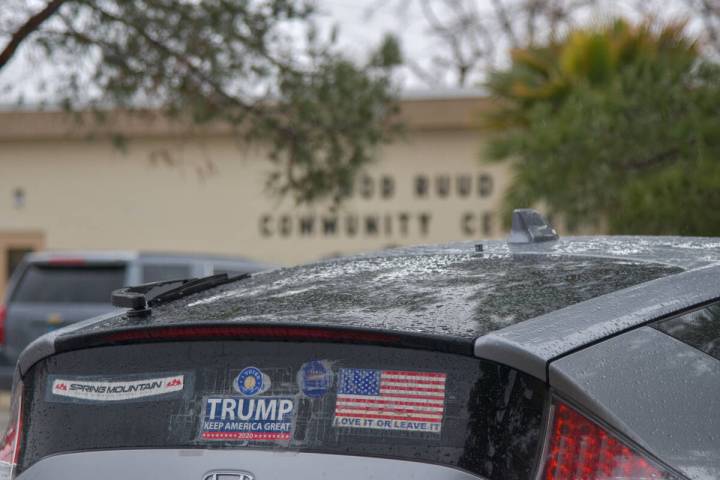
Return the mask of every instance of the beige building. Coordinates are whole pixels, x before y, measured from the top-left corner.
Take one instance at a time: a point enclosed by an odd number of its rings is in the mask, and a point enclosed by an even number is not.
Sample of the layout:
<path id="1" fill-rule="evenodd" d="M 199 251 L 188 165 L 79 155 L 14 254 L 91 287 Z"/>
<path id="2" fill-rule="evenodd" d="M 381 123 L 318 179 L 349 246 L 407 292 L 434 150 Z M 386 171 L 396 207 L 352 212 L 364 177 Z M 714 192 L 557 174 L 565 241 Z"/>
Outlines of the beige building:
<path id="1" fill-rule="evenodd" d="M 402 103 L 402 115 L 407 128 L 404 138 L 382 149 L 377 162 L 360 178 L 354 195 L 335 214 L 325 206 L 301 208 L 267 195 L 263 187 L 269 166 L 261 146 L 243 147 L 222 125 L 189 132 L 158 117 L 131 118 L 115 113 L 105 129 L 122 133 L 128 140 L 126 149 L 120 149 L 96 127 L 80 126 L 60 112 L 0 112 L 0 292 L 9 270 L 25 251 L 37 249 L 128 249 L 235 254 L 279 264 L 292 264 L 332 255 L 371 250 L 388 246 L 501 236 L 497 212 L 508 181 L 506 166 L 481 164 L 482 138 L 476 126 L 477 113 L 487 106 L 487 100 L 477 96 L 448 95 L 442 98 L 405 98 Z"/>

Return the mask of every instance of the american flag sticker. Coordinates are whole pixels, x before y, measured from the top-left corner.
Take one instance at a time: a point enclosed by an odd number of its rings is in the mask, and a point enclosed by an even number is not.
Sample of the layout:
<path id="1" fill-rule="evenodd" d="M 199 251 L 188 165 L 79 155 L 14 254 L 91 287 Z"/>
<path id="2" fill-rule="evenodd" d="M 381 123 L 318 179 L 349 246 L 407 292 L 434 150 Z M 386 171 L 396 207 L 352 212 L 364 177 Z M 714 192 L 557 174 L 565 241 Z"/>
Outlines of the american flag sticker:
<path id="1" fill-rule="evenodd" d="M 337 427 L 360 428 L 440 433 L 444 411 L 446 373 L 365 369 L 340 369 L 336 404 L 333 425 Z"/>

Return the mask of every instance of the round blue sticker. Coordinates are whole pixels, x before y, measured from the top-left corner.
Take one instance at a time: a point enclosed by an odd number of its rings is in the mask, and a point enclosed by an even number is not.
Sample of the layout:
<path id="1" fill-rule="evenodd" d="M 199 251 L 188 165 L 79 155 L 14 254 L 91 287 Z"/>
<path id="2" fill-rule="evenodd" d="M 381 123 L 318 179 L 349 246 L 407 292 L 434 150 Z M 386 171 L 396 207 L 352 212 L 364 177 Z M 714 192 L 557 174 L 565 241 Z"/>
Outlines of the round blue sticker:
<path id="1" fill-rule="evenodd" d="M 236 391 L 246 396 L 253 396 L 269 389 L 270 385 L 270 380 L 268 376 L 264 374 L 256 367 L 245 367 L 235 379 L 233 383 L 233 386 Z"/>
<path id="2" fill-rule="evenodd" d="M 312 398 L 319 398 L 325 395 L 332 385 L 333 377 L 331 368 L 324 362 L 315 360 L 303 364 L 298 373 L 298 384 L 300 389 L 305 396 Z"/>

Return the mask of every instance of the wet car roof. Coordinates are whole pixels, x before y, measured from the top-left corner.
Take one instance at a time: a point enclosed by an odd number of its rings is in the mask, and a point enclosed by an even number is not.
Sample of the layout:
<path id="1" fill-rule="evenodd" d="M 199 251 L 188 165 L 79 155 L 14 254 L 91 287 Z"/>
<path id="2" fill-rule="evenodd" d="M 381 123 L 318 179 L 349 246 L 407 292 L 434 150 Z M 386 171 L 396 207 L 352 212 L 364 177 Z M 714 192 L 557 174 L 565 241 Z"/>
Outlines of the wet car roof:
<path id="1" fill-rule="evenodd" d="M 720 261 L 720 241 L 686 238 L 594 237 L 563 240 L 546 244 L 511 247 L 504 242 L 483 242 L 483 253 L 475 252 L 475 243 L 461 243 L 442 246 L 406 248 L 266 272 L 153 308 L 153 315 L 143 324 L 157 326 L 204 322 L 242 324 L 272 323 L 370 328 L 397 332 L 439 335 L 470 339 L 587 300 L 635 285 Z M 138 326 L 137 320 L 121 315 L 82 327 L 76 334 Z"/>
<path id="2" fill-rule="evenodd" d="M 465 253 L 473 250 L 476 245 L 482 245 L 485 254 L 504 255 L 523 253 L 531 253 L 586 256 L 594 258 L 601 257 L 643 262 L 661 263 L 676 266 L 686 270 L 690 270 L 720 263 L 720 238 L 669 236 L 585 236 L 583 237 L 564 237 L 557 241 L 532 244 L 511 245 L 504 241 L 458 242 L 441 245 L 429 245 L 398 248 L 379 253 L 371 253 L 366 256 L 382 256 L 417 254 Z"/>

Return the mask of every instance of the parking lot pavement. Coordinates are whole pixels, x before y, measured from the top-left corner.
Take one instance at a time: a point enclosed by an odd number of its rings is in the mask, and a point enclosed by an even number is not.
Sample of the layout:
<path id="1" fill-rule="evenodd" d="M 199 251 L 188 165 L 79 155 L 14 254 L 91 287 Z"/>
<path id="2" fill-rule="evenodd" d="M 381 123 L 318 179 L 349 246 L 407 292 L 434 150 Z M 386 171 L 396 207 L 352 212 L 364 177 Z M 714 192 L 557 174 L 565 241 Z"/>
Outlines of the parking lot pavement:
<path id="1" fill-rule="evenodd" d="M 10 393 L 3 390 L 0 394 L 0 433 L 4 432 L 9 418 L 10 398 Z"/>

